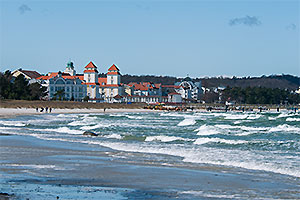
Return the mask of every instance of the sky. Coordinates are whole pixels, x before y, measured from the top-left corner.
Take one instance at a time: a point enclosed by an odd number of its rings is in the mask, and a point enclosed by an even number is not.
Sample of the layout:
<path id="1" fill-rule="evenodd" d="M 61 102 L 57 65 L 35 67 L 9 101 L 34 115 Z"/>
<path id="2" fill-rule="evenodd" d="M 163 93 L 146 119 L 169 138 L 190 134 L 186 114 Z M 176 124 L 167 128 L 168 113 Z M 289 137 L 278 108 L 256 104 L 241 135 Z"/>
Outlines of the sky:
<path id="1" fill-rule="evenodd" d="M 201 1 L 174 1 L 170 0 L 158 1 L 125 1 L 67 0 L 63 1 L 55 0 L 51 1 L 39 0 L 32 1 L 0 0 L 0 71 L 21 69 L 34 70 L 43 73 L 63 71 L 68 61 L 73 61 L 77 73 L 83 73 L 84 67 L 91 61 L 97 66 L 100 72 L 105 73 L 112 64 L 117 64 L 122 74 L 175 76 L 179 77 L 232 76 L 256 76 L 276 74 L 288 74 L 300 76 L 300 1 L 255 0 L 249 1 L 244 0 L 234 1 L 221 0 Z"/>

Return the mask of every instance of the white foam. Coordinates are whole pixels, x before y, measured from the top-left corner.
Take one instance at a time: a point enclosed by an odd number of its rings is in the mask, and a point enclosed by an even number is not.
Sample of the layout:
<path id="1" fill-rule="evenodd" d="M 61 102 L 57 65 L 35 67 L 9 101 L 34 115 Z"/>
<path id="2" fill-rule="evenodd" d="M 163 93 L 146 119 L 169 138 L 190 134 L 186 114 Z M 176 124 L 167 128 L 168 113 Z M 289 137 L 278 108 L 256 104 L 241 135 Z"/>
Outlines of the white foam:
<path id="1" fill-rule="evenodd" d="M 189 140 L 184 138 L 173 136 L 147 136 L 145 140 L 145 141 L 149 142 L 150 141 L 156 141 L 169 142 L 179 140 Z"/>
<path id="2" fill-rule="evenodd" d="M 239 126 L 234 126 L 226 124 L 218 124 L 214 126 L 221 129 L 237 129 L 238 127 Z"/>
<path id="3" fill-rule="evenodd" d="M 281 125 L 276 126 L 278 127 L 273 127 L 269 129 L 269 132 L 292 132 L 300 134 L 300 128 L 294 126 L 286 125 L 288 124 L 285 124 Z"/>
<path id="4" fill-rule="evenodd" d="M 16 167 L 27 168 L 43 169 L 49 169 L 62 170 L 65 168 L 58 167 L 55 165 L 43 165 L 37 164 L 39 165 L 29 164 L 2 164 L 2 166 Z"/>
<path id="5" fill-rule="evenodd" d="M 242 126 L 237 127 L 241 129 L 241 130 L 250 131 L 266 131 L 270 129 L 267 127 L 254 127 Z"/>
<path id="6" fill-rule="evenodd" d="M 91 130 L 103 127 L 107 127 L 112 126 L 110 124 L 104 125 L 106 124 L 96 124 L 98 125 L 90 126 L 84 126 L 79 129 L 84 130 Z"/>
<path id="7" fill-rule="evenodd" d="M 185 115 L 176 113 L 160 113 L 160 116 L 164 116 L 177 117 L 185 117 Z"/>
<path id="8" fill-rule="evenodd" d="M 252 120 L 260 118 L 262 115 L 258 114 L 250 114 L 247 118 L 247 119 Z"/>
<path id="9" fill-rule="evenodd" d="M 240 199 L 240 197 L 238 197 L 235 195 L 218 194 L 212 194 L 206 193 L 203 191 L 197 191 L 191 190 L 189 191 L 185 191 L 179 192 L 181 194 L 185 194 L 201 197 L 213 198 L 222 199 L 236 199 L 236 198 Z"/>
<path id="10" fill-rule="evenodd" d="M 195 119 L 191 118 L 187 118 L 185 119 L 179 123 L 178 124 L 177 126 L 185 126 L 194 125 L 196 123 Z"/>
<path id="11" fill-rule="evenodd" d="M 33 129 L 35 130 L 42 131 L 55 132 L 62 133 L 77 134 L 83 134 L 84 132 L 85 131 L 75 130 L 70 129 L 67 127 L 59 127 L 61 128 L 53 129 Z"/>
<path id="12" fill-rule="evenodd" d="M 26 124 L 22 122 L 12 121 L 0 121 L 0 124 L 7 126 L 14 126 L 19 127 L 26 126 Z"/>
<path id="13" fill-rule="evenodd" d="M 300 118 L 287 118 L 286 121 L 300 121 Z"/>
<path id="14" fill-rule="evenodd" d="M 143 117 L 141 116 L 136 116 L 126 115 L 127 118 L 132 119 L 143 119 Z"/>
<path id="15" fill-rule="evenodd" d="M 121 135 L 117 134 L 114 133 L 114 134 L 102 136 L 106 138 L 118 139 L 122 139 L 123 137 Z"/>
<path id="16" fill-rule="evenodd" d="M 225 116 L 225 119 L 231 120 L 246 119 L 248 118 L 248 115 L 236 114 L 229 114 Z"/>
<path id="17" fill-rule="evenodd" d="M 220 133 L 217 129 L 212 126 L 204 125 L 202 125 L 202 126 L 195 130 L 196 131 L 198 131 L 197 135 L 209 135 L 218 134 Z"/>
<path id="18" fill-rule="evenodd" d="M 241 144 L 248 143 L 247 141 L 239 140 L 229 140 L 218 138 L 199 138 L 193 143 L 195 144 L 202 145 L 200 144 L 211 143 L 218 143 L 233 144 Z"/>

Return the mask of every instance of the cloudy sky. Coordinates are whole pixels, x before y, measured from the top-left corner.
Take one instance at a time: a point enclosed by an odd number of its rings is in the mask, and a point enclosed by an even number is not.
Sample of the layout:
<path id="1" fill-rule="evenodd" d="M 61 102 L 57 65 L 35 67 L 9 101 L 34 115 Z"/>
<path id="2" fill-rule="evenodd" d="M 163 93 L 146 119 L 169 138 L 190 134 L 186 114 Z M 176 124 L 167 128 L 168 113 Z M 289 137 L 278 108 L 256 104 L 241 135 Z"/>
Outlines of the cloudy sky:
<path id="1" fill-rule="evenodd" d="M 232 1 L 173 1 L 169 0 L 161 1 L 73 1 L 69 0 L 61 1 L 30 1 L 0 0 L 0 71 L 11 70 L 18 68 L 37 70 L 41 73 L 64 70 L 67 62 L 72 60 L 78 73 L 82 73 L 84 66 L 92 60 L 98 67 L 100 72 L 105 72 L 114 63 L 120 68 L 122 74 L 145 74 L 166 75 L 183 77 L 188 74 L 192 77 L 215 76 L 223 75 L 228 76 L 257 76 L 275 74 L 290 74 L 299 76 L 300 70 L 299 16 L 300 4 L 298 0 L 294 1 L 259 0 L 253 1 L 240 0 Z"/>

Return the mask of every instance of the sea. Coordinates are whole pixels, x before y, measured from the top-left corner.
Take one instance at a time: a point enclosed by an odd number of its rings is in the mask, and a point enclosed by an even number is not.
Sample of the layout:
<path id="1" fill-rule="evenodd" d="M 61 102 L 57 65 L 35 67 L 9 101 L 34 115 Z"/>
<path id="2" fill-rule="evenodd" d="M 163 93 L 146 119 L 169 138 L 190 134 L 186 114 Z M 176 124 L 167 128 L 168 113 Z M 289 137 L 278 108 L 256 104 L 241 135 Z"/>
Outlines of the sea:
<path id="1" fill-rule="evenodd" d="M 119 159 L 130 158 L 131 163 L 148 164 L 149 160 L 157 166 L 162 167 L 180 167 L 189 169 L 198 166 L 218 167 L 230 171 L 250 171 L 284 175 L 300 180 L 300 114 L 286 111 L 278 112 L 198 112 L 194 112 L 147 112 L 135 113 L 127 112 L 115 113 L 49 114 L 25 116 L 20 116 L 9 119 L 0 119 L 0 132 L 25 137 L 31 137 L 41 140 L 66 143 L 74 145 L 81 144 L 89 145 L 94 149 L 104 147 L 122 153 Z M 86 131 L 91 131 L 99 135 L 96 137 L 82 135 Z M 138 153 L 143 156 L 135 157 L 131 153 Z M 140 157 L 148 157 L 145 161 Z"/>

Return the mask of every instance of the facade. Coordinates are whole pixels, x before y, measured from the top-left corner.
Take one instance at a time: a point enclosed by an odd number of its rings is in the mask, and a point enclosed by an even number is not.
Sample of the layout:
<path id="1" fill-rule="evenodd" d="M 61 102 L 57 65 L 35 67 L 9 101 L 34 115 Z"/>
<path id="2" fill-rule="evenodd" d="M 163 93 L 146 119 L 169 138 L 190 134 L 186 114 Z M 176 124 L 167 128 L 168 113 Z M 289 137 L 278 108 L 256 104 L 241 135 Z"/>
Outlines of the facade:
<path id="1" fill-rule="evenodd" d="M 133 102 L 156 103 L 173 103 L 192 102 L 196 102 L 200 100 L 200 96 L 202 93 L 201 82 L 194 83 L 189 77 L 180 82 L 173 85 L 168 85 L 156 84 L 149 82 L 132 82 L 128 84 L 121 84 L 121 76 L 119 68 L 114 64 L 109 68 L 106 74 L 106 77 L 99 77 L 98 67 L 93 62 L 89 62 L 84 68 L 83 74 L 76 74 L 74 66 L 72 62 L 68 62 L 64 72 L 47 73 L 49 75 L 37 78 L 43 86 L 47 87 L 48 93 L 47 100 L 57 99 L 81 101 L 87 96 L 90 102 L 126 103 Z"/>
<path id="2" fill-rule="evenodd" d="M 169 93 L 168 96 L 168 102 L 173 103 L 181 103 L 182 101 L 182 97 L 180 93 L 175 93 L 177 92 L 173 93 Z"/>
<path id="3" fill-rule="evenodd" d="M 81 84 L 86 85 L 87 94 L 85 95 L 88 96 L 91 101 L 96 101 L 96 102 L 101 100 L 99 90 L 98 73 L 97 67 L 95 66 L 93 62 L 91 62 L 87 65 L 86 66 L 84 72 L 84 82 Z"/>
<path id="4" fill-rule="evenodd" d="M 121 97 L 121 99 L 124 92 L 124 88 L 122 84 L 121 86 L 121 75 L 118 68 L 114 63 L 108 70 L 106 80 L 104 80 L 102 79 L 99 89 L 99 93 L 100 93 L 105 102 L 113 103 L 122 101 L 119 97 Z M 114 97 L 118 97 L 118 98 L 114 98 Z"/>
<path id="5" fill-rule="evenodd" d="M 181 94 L 182 99 L 183 99 L 188 102 L 199 102 L 201 97 L 202 92 L 201 81 L 197 82 L 192 81 L 192 79 L 188 77 L 184 79 L 183 78 L 182 82 L 178 82 L 174 84 L 180 86 L 179 88 L 176 88 L 176 92 Z"/>
<path id="6" fill-rule="evenodd" d="M 75 73 L 71 73 L 71 74 L 64 72 L 56 72 L 54 73 L 50 73 L 49 72 L 47 76 L 41 76 L 37 78 L 41 85 L 47 88 L 48 95 L 46 99 L 49 100 L 56 99 L 65 100 L 69 100 L 82 101 L 82 99 L 86 96 L 87 92 L 86 86 L 82 83 L 84 83 L 82 75 L 70 75 Z M 69 62 L 67 65 L 66 71 L 69 66 L 73 66 L 73 63 Z"/>

